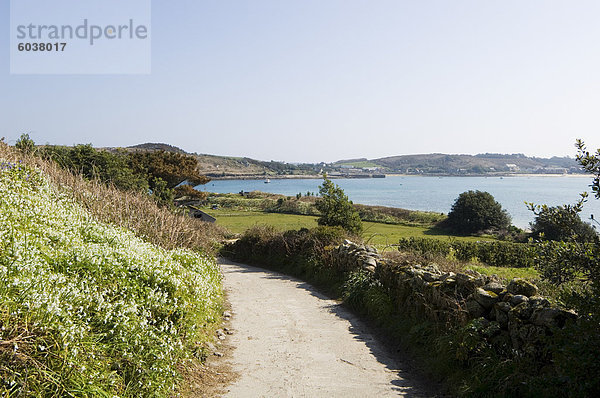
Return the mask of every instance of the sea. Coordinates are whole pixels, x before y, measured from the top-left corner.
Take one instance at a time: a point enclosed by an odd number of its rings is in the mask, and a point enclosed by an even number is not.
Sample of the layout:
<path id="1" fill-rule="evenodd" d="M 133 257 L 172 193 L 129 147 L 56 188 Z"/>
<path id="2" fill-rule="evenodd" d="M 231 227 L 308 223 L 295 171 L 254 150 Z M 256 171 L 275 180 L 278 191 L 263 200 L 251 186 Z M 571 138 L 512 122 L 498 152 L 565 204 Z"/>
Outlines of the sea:
<path id="1" fill-rule="evenodd" d="M 600 224 L 590 219 L 593 214 L 595 220 L 600 220 L 600 200 L 593 197 L 589 186 L 592 181 L 591 176 L 534 176 L 472 177 L 396 176 L 388 176 L 384 178 L 354 179 L 338 179 L 332 180 L 340 186 L 354 203 L 385 206 L 444 213 L 448 213 L 459 194 L 469 190 L 488 191 L 511 216 L 513 225 L 522 228 L 528 228 L 535 216 L 527 207 L 525 202 L 551 205 L 573 204 L 580 199 L 579 194 L 585 191 L 591 192 L 581 214 L 581 218 L 600 229 Z M 263 180 L 214 180 L 196 189 L 219 193 L 235 193 L 255 190 L 292 196 L 300 193 L 304 195 L 308 192 L 317 194 L 322 180 L 318 179 L 272 179 L 267 183 Z"/>

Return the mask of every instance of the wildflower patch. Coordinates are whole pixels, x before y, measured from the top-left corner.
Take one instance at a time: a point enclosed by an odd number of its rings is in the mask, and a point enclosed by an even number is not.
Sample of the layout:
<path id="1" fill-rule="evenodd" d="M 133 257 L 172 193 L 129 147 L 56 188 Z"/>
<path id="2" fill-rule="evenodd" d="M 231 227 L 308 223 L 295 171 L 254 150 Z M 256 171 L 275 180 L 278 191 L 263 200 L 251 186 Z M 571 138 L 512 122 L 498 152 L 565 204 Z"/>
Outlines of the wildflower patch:
<path id="1" fill-rule="evenodd" d="M 221 277 L 214 258 L 184 249 L 169 251 L 143 241 L 128 230 L 97 222 L 84 209 L 55 187 L 39 172 L 23 165 L 0 161 L 0 395 L 39 396 L 171 396 L 179 379 L 175 365 L 193 355 L 194 349 L 206 339 L 205 327 L 217 321 L 222 302 Z"/>

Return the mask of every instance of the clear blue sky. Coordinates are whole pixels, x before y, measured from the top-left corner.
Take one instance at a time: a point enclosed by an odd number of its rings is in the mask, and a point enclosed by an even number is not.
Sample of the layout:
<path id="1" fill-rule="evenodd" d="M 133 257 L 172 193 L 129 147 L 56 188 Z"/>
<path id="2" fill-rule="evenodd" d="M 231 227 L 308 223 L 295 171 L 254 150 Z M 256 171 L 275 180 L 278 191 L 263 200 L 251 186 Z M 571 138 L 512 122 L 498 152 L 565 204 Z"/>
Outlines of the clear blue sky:
<path id="1" fill-rule="evenodd" d="M 71 144 L 88 142 L 96 146 L 126 146 L 144 142 L 167 142 L 192 152 L 251 157 L 265 160 L 320 161 L 429 152 L 460 153 L 501 152 L 541 156 L 574 155 L 573 141 L 579 136 L 598 149 L 600 141 L 600 1 L 464 1 L 300 0 L 204 1 L 200 0 L 152 1 L 152 73 L 148 75 L 57 75 L 9 75 L 9 0 L 1 0 L 0 11 L 3 34 L 0 41 L 0 134 L 12 144 L 22 132 L 28 132 L 37 143 Z"/>

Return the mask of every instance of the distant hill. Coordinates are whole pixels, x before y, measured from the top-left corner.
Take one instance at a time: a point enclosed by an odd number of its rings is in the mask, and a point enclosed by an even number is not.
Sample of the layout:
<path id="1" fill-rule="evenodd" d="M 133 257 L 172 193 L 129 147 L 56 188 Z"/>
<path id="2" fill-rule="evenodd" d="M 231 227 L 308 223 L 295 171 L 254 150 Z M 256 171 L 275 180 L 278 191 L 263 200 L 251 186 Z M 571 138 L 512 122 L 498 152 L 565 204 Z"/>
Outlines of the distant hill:
<path id="1" fill-rule="evenodd" d="M 291 164 L 282 162 L 272 161 L 262 161 L 244 157 L 234 157 L 192 153 L 187 152 L 178 147 L 163 143 L 144 143 L 128 147 L 127 150 L 160 151 L 174 152 L 194 156 L 198 161 L 198 170 L 203 174 L 212 178 L 237 178 L 266 177 L 292 175 L 315 175 L 316 173 L 312 166 Z"/>
<path id="2" fill-rule="evenodd" d="M 453 175 L 472 174 L 507 173 L 540 173 L 544 174 L 577 173 L 582 172 L 575 159 L 567 157 L 559 157 L 545 158 L 529 157 L 522 154 L 494 154 L 490 153 L 473 155 L 453 155 L 436 153 L 430 154 L 404 155 L 380 158 L 370 160 L 360 159 L 352 161 L 339 161 L 334 164 L 340 167 L 344 165 L 359 167 L 368 164 L 371 168 L 375 165 L 383 169 L 382 171 L 412 174 L 448 174 Z"/>
<path id="3" fill-rule="evenodd" d="M 575 159 L 567 157 L 557 157 L 547 158 L 529 157 L 522 154 L 508 154 L 486 153 L 474 155 L 456 154 L 451 155 L 438 153 L 429 154 L 401 155 L 374 159 L 360 158 L 342 160 L 329 164 L 295 164 L 273 161 L 264 161 L 243 157 L 236 157 L 189 153 L 180 148 L 165 143 L 145 143 L 126 148 L 130 150 L 160 150 L 191 155 L 198 159 L 198 168 L 201 173 L 212 178 L 257 178 L 279 176 L 318 176 L 322 170 L 333 176 L 360 176 L 365 174 L 394 173 L 424 175 L 482 175 L 505 174 L 561 174 L 582 172 Z"/>

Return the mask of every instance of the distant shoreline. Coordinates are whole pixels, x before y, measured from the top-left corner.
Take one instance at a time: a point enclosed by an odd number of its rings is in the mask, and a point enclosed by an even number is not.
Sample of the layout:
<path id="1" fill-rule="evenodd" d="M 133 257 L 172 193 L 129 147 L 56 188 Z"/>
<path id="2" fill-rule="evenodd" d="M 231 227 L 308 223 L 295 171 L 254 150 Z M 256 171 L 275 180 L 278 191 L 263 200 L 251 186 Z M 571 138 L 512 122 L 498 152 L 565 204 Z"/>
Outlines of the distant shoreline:
<path id="1" fill-rule="evenodd" d="M 550 177 L 554 178 L 559 177 L 581 177 L 590 178 L 589 174 L 582 173 L 572 174 L 568 174 L 520 173 L 492 174 L 472 174 L 468 175 L 446 174 L 413 174 L 391 173 L 386 173 L 385 177 L 472 177 L 487 177 L 491 178 L 508 177 Z M 213 181 L 224 180 L 264 180 L 268 179 L 272 180 L 283 179 L 322 179 L 322 175 L 269 175 L 265 176 L 255 175 L 241 175 L 237 176 L 210 177 Z M 329 178 L 334 179 L 377 179 L 368 175 L 346 176 L 328 175 Z"/>

